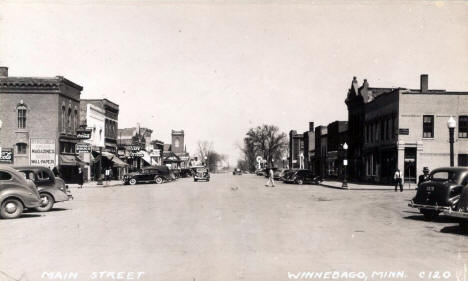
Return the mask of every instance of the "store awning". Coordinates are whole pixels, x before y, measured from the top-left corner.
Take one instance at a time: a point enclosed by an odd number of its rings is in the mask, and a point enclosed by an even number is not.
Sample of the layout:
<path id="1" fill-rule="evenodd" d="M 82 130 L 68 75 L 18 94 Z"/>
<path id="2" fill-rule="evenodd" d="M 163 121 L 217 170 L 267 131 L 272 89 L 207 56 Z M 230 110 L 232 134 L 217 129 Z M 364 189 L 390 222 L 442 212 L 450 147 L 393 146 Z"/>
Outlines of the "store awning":
<path id="1" fill-rule="evenodd" d="M 128 164 L 124 162 L 115 155 L 111 153 L 107 152 L 102 152 L 102 155 L 111 161 L 112 161 L 114 166 L 117 167 L 123 167 L 128 166 Z"/>
<path id="2" fill-rule="evenodd" d="M 59 165 L 62 166 L 69 166 L 84 165 L 88 164 L 80 159 L 78 156 L 72 155 L 61 155 L 63 154 L 59 155 Z"/>

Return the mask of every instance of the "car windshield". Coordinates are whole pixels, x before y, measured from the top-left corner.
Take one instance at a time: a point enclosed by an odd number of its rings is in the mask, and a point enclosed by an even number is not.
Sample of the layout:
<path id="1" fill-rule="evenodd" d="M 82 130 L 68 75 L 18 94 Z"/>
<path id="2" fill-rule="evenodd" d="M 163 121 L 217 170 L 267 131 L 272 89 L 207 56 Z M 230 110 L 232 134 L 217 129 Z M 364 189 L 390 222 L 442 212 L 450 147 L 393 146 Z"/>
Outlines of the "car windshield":
<path id="1" fill-rule="evenodd" d="M 204 168 L 202 168 L 195 170 L 199 173 L 202 173 L 208 171 Z"/>
<path id="2" fill-rule="evenodd" d="M 440 171 L 433 173 L 431 176 L 432 180 L 437 181 L 450 181 L 455 182 L 457 177 L 457 175 L 455 172 L 449 171 Z"/>

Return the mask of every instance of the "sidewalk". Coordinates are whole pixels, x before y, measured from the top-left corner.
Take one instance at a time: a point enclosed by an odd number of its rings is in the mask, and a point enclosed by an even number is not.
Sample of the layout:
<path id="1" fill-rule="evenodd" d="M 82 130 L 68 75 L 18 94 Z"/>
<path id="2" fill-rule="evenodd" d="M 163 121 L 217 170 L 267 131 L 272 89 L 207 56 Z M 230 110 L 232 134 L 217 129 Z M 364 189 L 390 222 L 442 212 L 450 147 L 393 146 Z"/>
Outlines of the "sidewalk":
<path id="1" fill-rule="evenodd" d="M 351 190 L 394 190 L 394 186 L 392 185 L 380 185 L 376 184 L 360 183 L 349 183 L 348 181 L 348 189 Z M 321 186 L 338 189 L 343 189 L 342 186 L 342 182 L 340 181 L 325 180 L 320 183 Z M 403 189 L 404 191 L 409 190 L 415 190 L 416 186 L 415 184 L 411 184 L 410 188 L 408 184 L 404 184 Z"/>
<path id="2" fill-rule="evenodd" d="M 92 181 L 86 182 L 83 184 L 83 188 L 102 188 L 115 186 L 119 186 L 124 185 L 122 180 L 112 180 L 107 183 L 106 184 L 106 181 L 101 182 L 104 184 L 98 186 L 96 181 Z M 69 188 L 78 188 L 79 186 L 78 184 L 74 183 L 70 184 L 68 184 Z"/>

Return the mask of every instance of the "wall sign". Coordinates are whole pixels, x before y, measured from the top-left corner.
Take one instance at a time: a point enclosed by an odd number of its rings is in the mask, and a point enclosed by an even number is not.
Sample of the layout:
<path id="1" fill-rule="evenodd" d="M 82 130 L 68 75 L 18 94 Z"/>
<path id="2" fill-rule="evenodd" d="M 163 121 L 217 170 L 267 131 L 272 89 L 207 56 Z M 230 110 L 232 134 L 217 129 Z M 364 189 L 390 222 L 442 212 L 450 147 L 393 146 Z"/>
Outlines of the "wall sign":
<path id="1" fill-rule="evenodd" d="M 56 145 L 54 139 L 40 138 L 30 138 L 30 165 L 48 166 L 46 167 L 56 166 Z"/>
<path id="2" fill-rule="evenodd" d="M 77 135 L 77 139 L 83 140 L 86 139 L 90 139 L 91 137 L 91 130 L 78 130 L 76 131 Z"/>
<path id="3" fill-rule="evenodd" d="M 409 135 L 409 129 L 407 128 L 401 128 L 398 130 L 398 134 L 401 135 Z"/>
<path id="4" fill-rule="evenodd" d="M 5 164 L 12 164 L 13 162 L 13 149 L 9 148 L 2 148 L 0 152 L 0 163 Z"/>
<path id="5" fill-rule="evenodd" d="M 85 152 L 90 153 L 92 149 L 91 150 L 91 145 L 87 143 L 77 143 L 75 146 L 76 153 Z"/>

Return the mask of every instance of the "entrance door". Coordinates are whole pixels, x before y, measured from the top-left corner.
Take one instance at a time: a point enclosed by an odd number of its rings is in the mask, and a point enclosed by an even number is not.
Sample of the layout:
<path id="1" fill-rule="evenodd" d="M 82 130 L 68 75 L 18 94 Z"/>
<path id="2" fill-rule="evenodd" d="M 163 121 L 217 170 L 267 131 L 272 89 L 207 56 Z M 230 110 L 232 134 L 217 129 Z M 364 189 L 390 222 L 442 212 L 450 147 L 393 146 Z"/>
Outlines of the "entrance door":
<path id="1" fill-rule="evenodd" d="M 404 181 L 407 182 L 416 183 L 416 166 L 417 161 L 416 156 L 416 148 L 405 148 L 404 155 Z"/>

